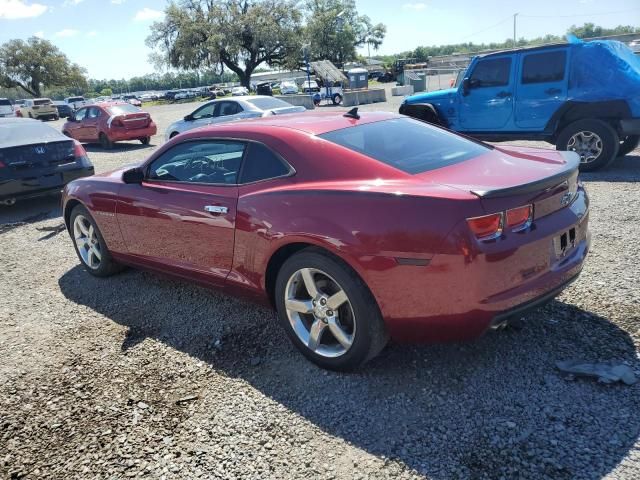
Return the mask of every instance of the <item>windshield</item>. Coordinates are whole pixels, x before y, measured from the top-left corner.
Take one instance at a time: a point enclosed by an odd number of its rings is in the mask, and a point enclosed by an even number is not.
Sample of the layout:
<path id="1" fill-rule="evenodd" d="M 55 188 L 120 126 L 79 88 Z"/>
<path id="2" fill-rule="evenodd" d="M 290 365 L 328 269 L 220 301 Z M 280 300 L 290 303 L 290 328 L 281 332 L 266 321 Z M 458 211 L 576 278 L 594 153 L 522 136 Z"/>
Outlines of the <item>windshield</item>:
<path id="1" fill-rule="evenodd" d="M 121 115 L 131 113 L 135 113 L 140 112 L 140 109 L 130 104 L 121 104 L 107 107 L 108 112 L 112 115 Z"/>
<path id="2" fill-rule="evenodd" d="M 490 147 L 466 139 L 455 134 L 416 120 L 405 118 L 399 118 L 346 128 L 326 133 L 319 137 L 363 154 L 410 174 L 416 174 L 462 162 L 486 153 Z"/>
<path id="3" fill-rule="evenodd" d="M 267 110 L 292 107 L 292 105 L 284 101 L 280 100 L 276 98 L 254 98 L 246 101 L 253 105 L 262 110 Z"/>

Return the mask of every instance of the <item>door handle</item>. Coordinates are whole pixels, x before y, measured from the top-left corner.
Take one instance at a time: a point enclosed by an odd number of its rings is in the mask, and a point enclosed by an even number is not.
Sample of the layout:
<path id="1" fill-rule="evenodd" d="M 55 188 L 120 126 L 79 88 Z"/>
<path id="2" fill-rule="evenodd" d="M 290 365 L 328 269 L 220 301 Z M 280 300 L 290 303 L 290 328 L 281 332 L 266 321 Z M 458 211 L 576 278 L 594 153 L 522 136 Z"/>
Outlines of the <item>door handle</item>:
<path id="1" fill-rule="evenodd" d="M 553 95 L 561 93 L 561 89 L 555 88 L 550 88 L 546 90 L 545 90 L 544 94 L 545 93 L 549 95 Z"/>
<path id="2" fill-rule="evenodd" d="M 502 91 L 497 94 L 496 95 L 497 98 L 504 98 L 511 97 L 511 93 L 507 91 Z"/>
<path id="3" fill-rule="evenodd" d="M 224 214 L 228 213 L 228 208 L 223 206 L 205 206 L 204 209 L 206 212 L 220 214 Z"/>

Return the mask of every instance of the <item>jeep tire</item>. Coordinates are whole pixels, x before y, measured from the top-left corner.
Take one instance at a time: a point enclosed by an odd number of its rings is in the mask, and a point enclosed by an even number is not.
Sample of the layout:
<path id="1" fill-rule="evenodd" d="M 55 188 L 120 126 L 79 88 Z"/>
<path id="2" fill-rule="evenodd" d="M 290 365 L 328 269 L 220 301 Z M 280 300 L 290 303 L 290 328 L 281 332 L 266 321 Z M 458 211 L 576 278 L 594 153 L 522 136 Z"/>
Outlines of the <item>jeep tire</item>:
<path id="1" fill-rule="evenodd" d="M 556 149 L 564 151 L 574 151 L 580 155 L 580 171 L 593 171 L 609 165 L 617 156 L 620 145 L 620 140 L 617 133 L 609 124 L 597 119 L 581 119 L 567 125 L 560 132 L 555 143 Z"/>

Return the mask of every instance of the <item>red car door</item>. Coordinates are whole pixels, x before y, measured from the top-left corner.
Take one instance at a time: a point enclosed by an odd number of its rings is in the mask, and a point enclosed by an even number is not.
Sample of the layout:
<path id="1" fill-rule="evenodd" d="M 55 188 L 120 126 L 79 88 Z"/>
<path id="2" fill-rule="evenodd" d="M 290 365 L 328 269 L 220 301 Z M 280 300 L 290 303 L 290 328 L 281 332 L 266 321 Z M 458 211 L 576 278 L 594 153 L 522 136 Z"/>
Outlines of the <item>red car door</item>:
<path id="1" fill-rule="evenodd" d="M 100 108 L 94 106 L 87 109 L 87 113 L 82 123 L 82 129 L 84 140 L 92 142 L 98 141 L 98 123 L 100 119 L 102 112 Z"/>
<path id="2" fill-rule="evenodd" d="M 186 141 L 171 148 L 156 158 L 145 169 L 145 178 L 141 184 L 126 184 L 121 188 L 117 217 L 129 253 L 150 266 L 160 264 L 178 274 L 210 283 L 220 283 L 224 281 L 232 266 L 238 193 L 237 177 L 246 145 L 242 142 L 227 140 L 213 141 Z"/>
<path id="3" fill-rule="evenodd" d="M 84 120 L 87 114 L 88 108 L 81 108 L 75 112 L 73 121 L 69 121 L 66 127 L 71 137 L 79 141 L 86 141 L 86 138 L 84 128 Z"/>

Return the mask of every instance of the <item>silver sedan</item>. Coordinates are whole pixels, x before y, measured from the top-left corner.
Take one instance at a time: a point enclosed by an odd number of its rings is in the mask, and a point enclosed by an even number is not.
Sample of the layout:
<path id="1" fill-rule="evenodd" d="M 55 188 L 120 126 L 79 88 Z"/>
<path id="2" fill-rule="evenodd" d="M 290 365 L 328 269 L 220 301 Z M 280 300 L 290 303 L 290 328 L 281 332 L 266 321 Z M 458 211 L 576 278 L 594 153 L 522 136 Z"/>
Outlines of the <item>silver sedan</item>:
<path id="1" fill-rule="evenodd" d="M 240 96 L 242 97 L 226 98 L 210 101 L 199 106 L 196 110 L 170 125 L 165 134 L 165 140 L 169 140 L 180 133 L 196 128 L 212 124 L 266 116 L 302 112 L 306 110 L 303 106 L 294 106 L 280 99 L 268 96 Z"/>

